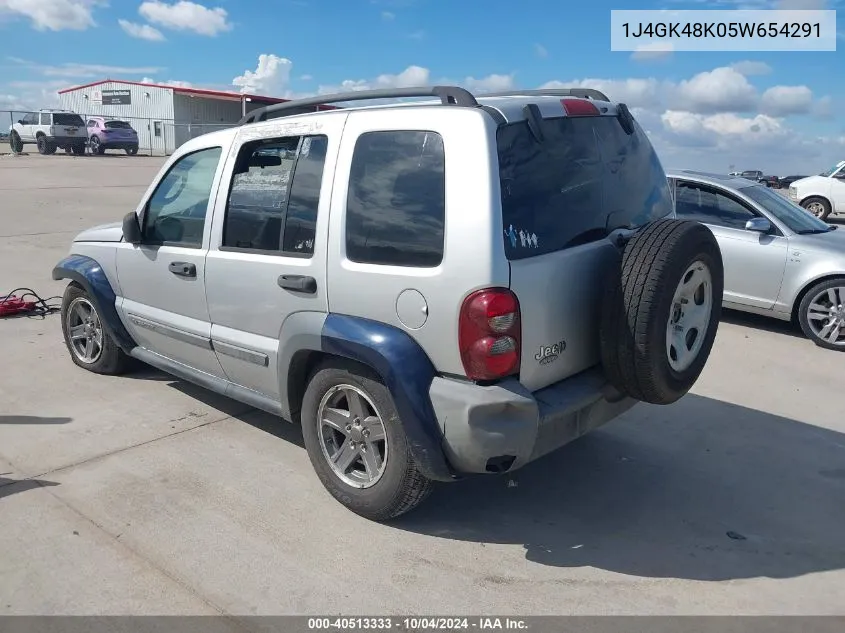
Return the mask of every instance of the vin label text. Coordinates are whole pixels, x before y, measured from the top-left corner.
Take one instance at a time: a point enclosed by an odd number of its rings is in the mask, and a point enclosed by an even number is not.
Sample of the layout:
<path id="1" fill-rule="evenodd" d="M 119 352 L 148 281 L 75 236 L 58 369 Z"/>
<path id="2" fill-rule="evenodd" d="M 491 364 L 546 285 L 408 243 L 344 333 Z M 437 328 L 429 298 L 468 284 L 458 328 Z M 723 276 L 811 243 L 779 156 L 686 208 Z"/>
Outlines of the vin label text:
<path id="1" fill-rule="evenodd" d="M 631 51 L 659 55 L 679 51 L 837 51 L 836 10 L 612 10 L 611 15 L 611 51 Z"/>

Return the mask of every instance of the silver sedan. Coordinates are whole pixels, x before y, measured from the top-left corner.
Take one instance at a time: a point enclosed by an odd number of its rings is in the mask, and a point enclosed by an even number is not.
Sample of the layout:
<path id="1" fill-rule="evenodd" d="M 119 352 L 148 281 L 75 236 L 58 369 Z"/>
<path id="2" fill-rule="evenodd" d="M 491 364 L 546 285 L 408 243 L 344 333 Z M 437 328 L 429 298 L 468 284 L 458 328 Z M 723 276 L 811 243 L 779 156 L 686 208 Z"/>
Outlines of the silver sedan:
<path id="1" fill-rule="evenodd" d="M 695 220 L 705 224 L 715 235 L 722 251 L 725 275 L 723 305 L 729 308 L 798 323 L 806 336 L 823 348 L 845 352 L 845 227 L 827 224 L 764 185 L 732 176 L 680 170 L 667 172 L 678 218 Z"/>

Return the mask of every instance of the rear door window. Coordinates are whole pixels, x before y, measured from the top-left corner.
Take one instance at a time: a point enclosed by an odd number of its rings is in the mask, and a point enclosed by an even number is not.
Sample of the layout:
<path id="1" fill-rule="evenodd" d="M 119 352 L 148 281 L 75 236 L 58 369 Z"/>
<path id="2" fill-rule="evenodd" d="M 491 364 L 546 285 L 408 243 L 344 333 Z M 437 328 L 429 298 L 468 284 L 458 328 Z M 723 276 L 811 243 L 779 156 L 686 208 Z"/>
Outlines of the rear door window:
<path id="1" fill-rule="evenodd" d="M 540 255 L 602 239 L 617 228 L 636 228 L 672 213 L 672 200 L 666 176 L 656 154 L 642 129 L 636 123 L 633 134 L 627 134 L 614 116 L 544 118 L 541 122 L 543 142 L 537 141 L 524 121 L 502 126 L 497 136 L 505 248 L 507 257 L 512 260 Z"/>
<path id="2" fill-rule="evenodd" d="M 132 129 L 130 124 L 124 121 L 108 121 L 104 123 L 106 129 Z"/>

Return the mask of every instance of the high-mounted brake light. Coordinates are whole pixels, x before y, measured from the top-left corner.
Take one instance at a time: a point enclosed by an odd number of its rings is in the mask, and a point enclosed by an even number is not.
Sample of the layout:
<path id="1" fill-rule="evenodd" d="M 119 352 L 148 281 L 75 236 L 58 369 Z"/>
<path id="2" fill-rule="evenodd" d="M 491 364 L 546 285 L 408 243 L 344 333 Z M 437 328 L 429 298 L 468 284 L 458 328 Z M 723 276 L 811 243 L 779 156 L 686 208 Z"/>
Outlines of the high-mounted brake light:
<path id="1" fill-rule="evenodd" d="M 521 337 L 520 310 L 518 300 L 511 290 L 503 288 L 492 288 L 475 291 L 464 300 L 459 317 L 459 345 L 461 358 L 467 377 L 473 380 L 493 380 L 518 373 L 520 367 Z"/>
<path id="2" fill-rule="evenodd" d="M 596 116 L 600 114 L 599 109 L 591 102 L 585 99 L 579 99 L 562 99 L 561 102 L 568 116 Z"/>

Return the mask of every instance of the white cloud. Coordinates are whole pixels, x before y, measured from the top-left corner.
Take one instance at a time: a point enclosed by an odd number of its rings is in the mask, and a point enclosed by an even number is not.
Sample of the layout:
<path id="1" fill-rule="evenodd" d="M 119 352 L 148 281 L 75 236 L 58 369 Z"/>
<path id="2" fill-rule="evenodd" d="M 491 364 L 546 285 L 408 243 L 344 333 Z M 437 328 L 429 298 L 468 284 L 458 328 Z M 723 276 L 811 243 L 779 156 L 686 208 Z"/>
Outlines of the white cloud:
<path id="1" fill-rule="evenodd" d="M 383 11 L 381 14 L 382 19 L 386 21 L 391 21 L 395 19 L 395 15 L 393 12 L 387 11 Z"/>
<path id="2" fill-rule="evenodd" d="M 231 83 L 239 87 L 241 93 L 281 97 L 287 94 L 287 89 L 293 64 L 289 59 L 280 57 L 273 54 L 260 54 L 258 60 L 258 64 L 254 71 L 246 70 L 243 74 L 233 79 Z"/>
<path id="3" fill-rule="evenodd" d="M 803 86 L 776 86 L 768 89 L 762 94 L 760 108 L 762 112 L 776 116 L 783 116 L 809 113 L 813 105 L 813 93 L 808 87 Z"/>
<path id="4" fill-rule="evenodd" d="M 544 83 L 540 88 L 592 88 L 602 91 L 611 101 L 624 102 L 630 107 L 656 108 L 662 103 L 666 92 L 671 87 L 665 82 L 661 82 L 653 78 L 647 79 L 634 78 L 621 80 L 609 79 L 584 79 L 565 82 L 555 80 Z"/>
<path id="5" fill-rule="evenodd" d="M 757 100 L 757 92 L 744 75 L 729 67 L 720 67 L 708 72 L 699 73 L 689 80 L 682 81 L 678 84 L 676 99 L 685 110 L 707 114 L 721 112 L 744 112 L 753 110 Z"/>
<path id="6" fill-rule="evenodd" d="M 119 19 L 118 22 L 121 28 L 129 35 L 133 37 L 150 41 L 162 41 L 165 39 L 163 34 L 158 29 L 146 24 L 138 24 L 123 19 Z"/>
<path id="7" fill-rule="evenodd" d="M 9 61 L 25 67 L 28 72 L 36 73 L 48 77 L 61 77 L 71 79 L 80 79 L 95 78 L 100 79 L 108 77 L 118 78 L 124 76 L 150 75 L 160 72 L 163 68 L 152 66 L 145 66 L 135 67 L 67 62 L 59 65 L 46 65 L 15 57 L 6 57 Z"/>
<path id="8" fill-rule="evenodd" d="M 735 62 L 729 66 L 744 76 L 765 75 L 771 74 L 773 70 L 767 63 L 759 61 L 745 60 L 746 61 Z"/>
<path id="9" fill-rule="evenodd" d="M 85 30 L 96 25 L 93 15 L 93 8 L 107 4 L 104 0 L 0 0 L 0 14 L 5 13 L 24 17 L 29 19 L 32 27 L 40 31 Z"/>
<path id="10" fill-rule="evenodd" d="M 484 93 L 485 92 L 496 92 L 505 91 L 514 88 L 515 83 L 513 74 L 506 75 L 504 74 L 492 74 L 485 77 L 477 79 L 472 77 L 465 78 L 462 85 L 472 92 Z"/>
<path id="11" fill-rule="evenodd" d="M 313 80 L 313 76 L 309 74 L 305 74 L 301 76 L 300 75 L 300 80 L 305 81 L 309 81 Z"/>
<path id="12" fill-rule="evenodd" d="M 190 82 L 179 80 L 158 80 L 149 77 L 145 77 L 140 80 L 140 83 L 144 83 L 162 85 L 166 86 L 186 88 L 191 88 L 195 86 Z"/>
<path id="13" fill-rule="evenodd" d="M 541 44 L 537 43 L 538 44 L 534 44 L 534 51 L 537 57 L 542 58 L 547 58 L 549 53 L 547 49 Z"/>
<path id="14" fill-rule="evenodd" d="M 631 54 L 630 58 L 635 61 L 646 61 L 663 60 L 672 56 L 673 48 L 671 42 L 663 42 L 658 41 L 638 46 L 636 50 Z"/>
<path id="15" fill-rule="evenodd" d="M 139 14 L 149 22 L 168 29 L 194 32 L 201 35 L 215 36 L 222 32 L 231 30 L 232 26 L 228 19 L 228 12 L 222 8 L 209 8 L 203 5 L 186 0 L 180 0 L 171 4 L 158 0 L 145 0 L 138 9 Z"/>

